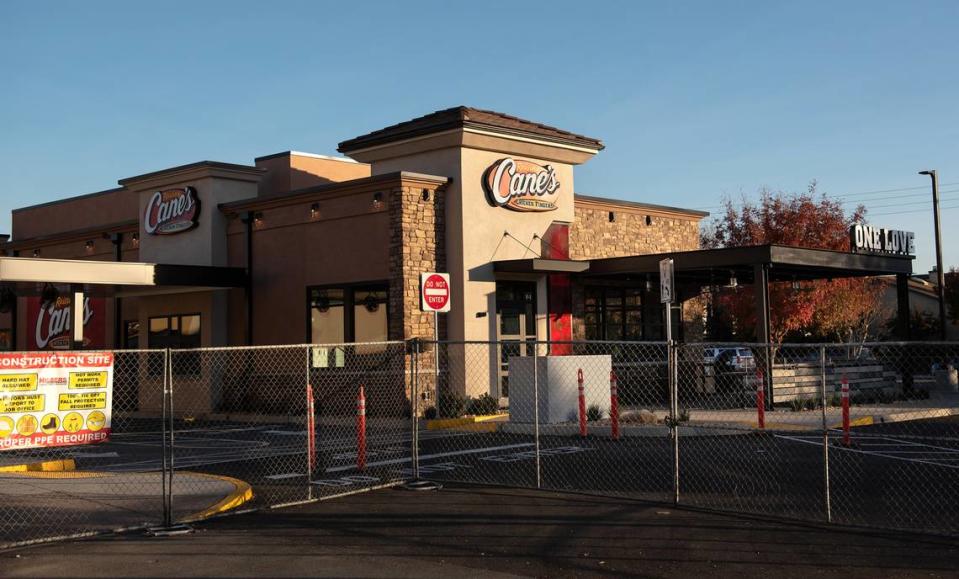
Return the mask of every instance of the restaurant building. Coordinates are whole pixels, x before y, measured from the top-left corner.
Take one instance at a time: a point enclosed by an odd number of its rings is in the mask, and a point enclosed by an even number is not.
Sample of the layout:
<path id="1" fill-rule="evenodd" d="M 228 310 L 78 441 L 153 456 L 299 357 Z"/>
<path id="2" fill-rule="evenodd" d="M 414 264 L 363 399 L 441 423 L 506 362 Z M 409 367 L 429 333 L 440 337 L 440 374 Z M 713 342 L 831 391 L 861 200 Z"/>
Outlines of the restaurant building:
<path id="1" fill-rule="evenodd" d="M 420 310 L 419 281 L 422 272 L 449 272 L 451 311 L 440 316 L 439 338 L 452 341 L 621 339 L 648 340 L 663 339 L 663 315 L 655 285 L 648 275 L 586 282 L 575 277 L 589 267 L 587 260 L 698 249 L 704 212 L 577 194 L 574 170 L 605 148 L 597 139 L 490 111 L 456 106 L 339 143 L 341 158 L 290 151 L 258 157 L 250 166 L 204 160 L 119 180 L 117 188 L 13 210 L 12 236 L 0 246 L 7 259 L 0 273 L 5 284 L 0 302 L 0 330 L 9 348 L 26 350 L 70 347 L 70 290 L 84 289 L 84 348 L 140 348 L 384 341 L 434 336 L 433 315 Z M 114 277 L 111 265 L 149 267 L 144 284 Z M 9 267 L 46 266 L 47 277 L 11 277 Z M 76 270 L 79 259 L 88 269 L 71 277 L 63 272 Z"/>

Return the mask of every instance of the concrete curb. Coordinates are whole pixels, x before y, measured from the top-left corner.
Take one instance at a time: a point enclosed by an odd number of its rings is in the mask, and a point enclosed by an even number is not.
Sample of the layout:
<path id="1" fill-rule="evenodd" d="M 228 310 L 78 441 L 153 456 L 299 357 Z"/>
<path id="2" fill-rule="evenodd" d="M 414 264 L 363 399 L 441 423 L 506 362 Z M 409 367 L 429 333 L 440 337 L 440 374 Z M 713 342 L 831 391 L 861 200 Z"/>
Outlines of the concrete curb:
<path id="1" fill-rule="evenodd" d="M 425 421 L 427 430 L 461 429 L 463 427 L 485 423 L 499 419 L 503 419 L 508 420 L 510 414 L 495 414 L 491 415 L 467 416 L 459 418 L 447 419 L 434 419 Z M 478 431 L 496 431 L 495 425 L 486 425 L 495 427 L 489 430 L 483 429 Z M 465 429 L 469 431 L 474 429 Z"/>
<path id="2" fill-rule="evenodd" d="M 74 459 L 62 459 L 24 464 L 0 466 L 0 473 L 39 473 L 43 472 L 48 473 L 56 472 L 58 473 L 76 471 L 76 464 Z"/>
<path id="3" fill-rule="evenodd" d="M 179 522 L 186 523 L 190 523 L 197 522 L 236 508 L 248 502 L 254 498 L 254 494 L 251 485 L 244 481 L 231 477 L 191 471 L 183 471 L 187 474 L 226 482 L 234 485 L 234 490 L 221 500 L 201 511 L 180 519 Z"/>

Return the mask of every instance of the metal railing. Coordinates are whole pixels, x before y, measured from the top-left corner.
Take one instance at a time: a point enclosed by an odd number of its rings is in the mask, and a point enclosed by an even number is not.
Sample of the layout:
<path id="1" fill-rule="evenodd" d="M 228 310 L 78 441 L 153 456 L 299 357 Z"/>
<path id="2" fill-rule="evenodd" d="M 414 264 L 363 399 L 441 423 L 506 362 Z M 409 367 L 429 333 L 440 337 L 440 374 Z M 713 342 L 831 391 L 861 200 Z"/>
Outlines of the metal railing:
<path id="1" fill-rule="evenodd" d="M 753 344 L 680 344 L 628 342 L 431 342 L 403 342 L 114 352 L 112 432 L 107 443 L 0 452 L 0 547 L 128 528 L 163 527 L 226 513 L 326 499 L 417 479 L 573 491 L 763 516 L 959 535 L 959 394 L 956 387 L 959 343 L 792 344 L 775 347 Z"/>

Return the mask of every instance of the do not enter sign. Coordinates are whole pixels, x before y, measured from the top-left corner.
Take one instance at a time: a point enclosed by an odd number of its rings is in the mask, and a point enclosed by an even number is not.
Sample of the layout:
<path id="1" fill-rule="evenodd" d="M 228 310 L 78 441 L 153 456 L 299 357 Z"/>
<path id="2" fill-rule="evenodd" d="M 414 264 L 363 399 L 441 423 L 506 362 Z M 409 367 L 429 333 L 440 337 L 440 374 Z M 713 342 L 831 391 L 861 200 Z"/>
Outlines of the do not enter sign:
<path id="1" fill-rule="evenodd" d="M 420 286 L 421 294 L 421 308 L 424 311 L 441 312 L 449 312 L 451 307 L 449 274 L 443 273 L 422 273 Z"/>

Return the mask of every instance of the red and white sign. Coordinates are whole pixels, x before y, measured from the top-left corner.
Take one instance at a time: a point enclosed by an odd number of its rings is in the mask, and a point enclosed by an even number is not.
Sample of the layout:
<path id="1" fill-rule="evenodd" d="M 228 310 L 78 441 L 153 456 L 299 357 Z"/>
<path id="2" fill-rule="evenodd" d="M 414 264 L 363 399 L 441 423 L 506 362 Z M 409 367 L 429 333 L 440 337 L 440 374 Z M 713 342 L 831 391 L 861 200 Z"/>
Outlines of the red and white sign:
<path id="1" fill-rule="evenodd" d="M 491 165 L 484 174 L 483 183 L 490 201 L 493 205 L 517 211 L 530 212 L 550 211 L 556 209 L 557 192 L 560 186 L 555 168 L 550 165 L 540 165 L 531 161 L 504 158 Z"/>
<path id="2" fill-rule="evenodd" d="M 70 348 L 72 335 L 71 330 L 73 318 L 72 313 L 72 296 L 58 296 L 55 301 L 43 307 L 41 297 L 27 297 L 27 313 L 28 319 L 27 350 L 62 350 Z M 84 332 L 83 347 L 88 348 L 105 348 L 105 300 L 101 298 L 84 298 Z"/>
<path id="3" fill-rule="evenodd" d="M 450 281 L 449 274 L 443 273 L 422 273 L 420 282 L 421 298 L 421 308 L 423 311 L 442 312 L 449 312 L 451 307 L 450 292 Z"/>
<path id="4" fill-rule="evenodd" d="M 0 353 L 0 451 L 7 450 L 79 445 L 103 442 L 109 439 L 111 428 L 114 354 L 108 352 L 18 352 L 14 353 Z"/>
<path id="5" fill-rule="evenodd" d="M 143 219 L 144 230 L 150 235 L 166 235 L 178 233 L 188 230 L 196 226 L 199 213 L 199 202 L 195 187 L 186 187 L 156 191 L 151 197 L 145 208 Z"/>

